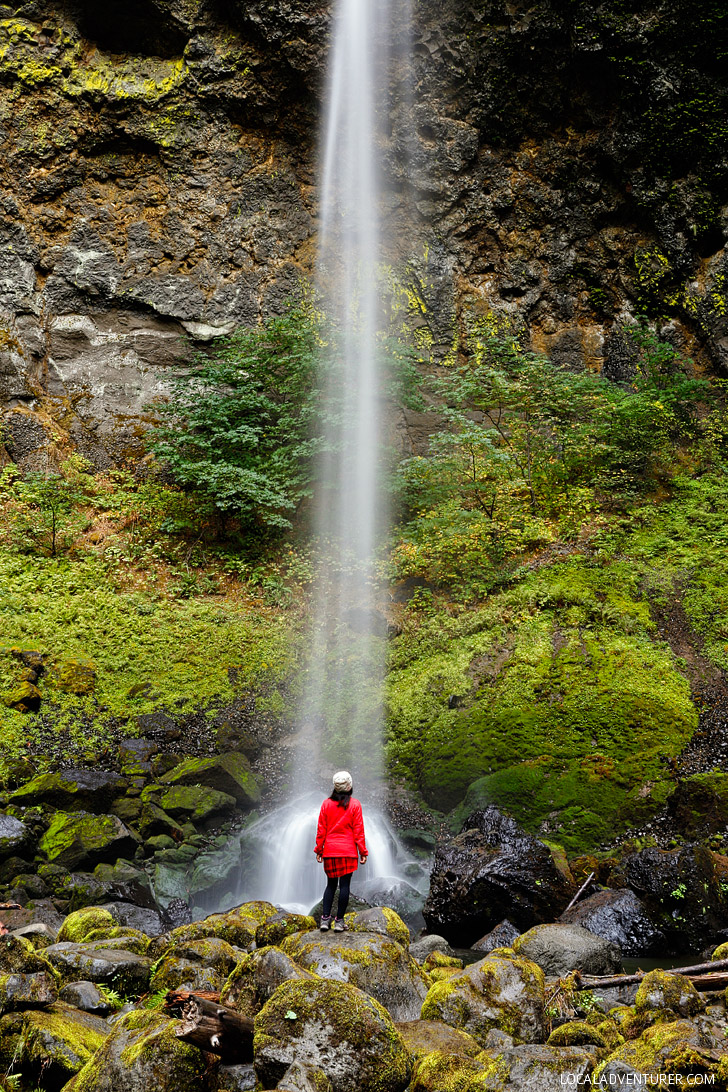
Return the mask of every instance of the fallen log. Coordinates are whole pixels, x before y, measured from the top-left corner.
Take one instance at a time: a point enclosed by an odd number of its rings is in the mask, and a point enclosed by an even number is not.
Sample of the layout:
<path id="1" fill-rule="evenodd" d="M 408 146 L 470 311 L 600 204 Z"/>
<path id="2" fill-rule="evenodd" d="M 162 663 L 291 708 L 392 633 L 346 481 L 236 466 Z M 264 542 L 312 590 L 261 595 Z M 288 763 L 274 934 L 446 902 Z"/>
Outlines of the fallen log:
<path id="1" fill-rule="evenodd" d="M 714 989 L 722 989 L 721 981 L 725 978 L 728 971 L 728 959 L 680 967 L 663 969 L 665 974 L 676 975 L 681 975 L 690 979 L 702 993 Z M 617 988 L 640 983 L 646 972 L 640 971 L 630 975 L 612 976 L 579 976 L 580 989 L 592 990 L 597 988 L 608 989 Z M 701 982 L 701 986 L 697 986 L 697 982 Z M 705 983 L 717 983 L 716 985 Z"/>
<path id="2" fill-rule="evenodd" d="M 185 997 L 180 997 L 187 991 L 171 991 L 165 1006 L 180 1012 L 181 1021 L 175 1033 L 178 1038 L 205 1051 L 219 1055 L 225 1064 L 238 1064 L 251 1061 L 253 1056 L 252 1042 L 254 1021 L 220 1004 L 218 1000 L 212 1000 L 199 994 L 190 993 Z"/>

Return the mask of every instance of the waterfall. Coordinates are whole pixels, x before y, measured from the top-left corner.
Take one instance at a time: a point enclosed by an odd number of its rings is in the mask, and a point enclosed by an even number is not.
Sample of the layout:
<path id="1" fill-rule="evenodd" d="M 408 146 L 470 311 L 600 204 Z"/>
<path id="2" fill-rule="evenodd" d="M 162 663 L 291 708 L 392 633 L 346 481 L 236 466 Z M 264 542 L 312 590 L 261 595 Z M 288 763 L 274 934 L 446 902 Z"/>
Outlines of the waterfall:
<path id="1" fill-rule="evenodd" d="M 318 294 L 329 334 L 321 355 L 325 381 L 326 452 L 319 467 L 316 529 L 319 551 L 311 631 L 296 734 L 294 798 L 240 833 L 244 880 L 239 898 L 265 898 L 289 908 L 309 909 L 321 895 L 325 878 L 313 855 L 317 814 L 323 797 L 331 792 L 331 772 L 344 766 L 352 771 L 355 794 L 362 799 L 370 857 L 354 881 L 355 895 L 413 910 L 426 886 L 427 872 L 405 851 L 373 802 L 382 790 L 383 716 L 382 701 L 387 633 L 386 617 L 377 610 L 376 543 L 387 522 L 379 461 L 386 414 L 381 342 L 382 306 L 380 281 L 383 187 L 380 160 L 389 108 L 390 47 L 396 27 L 408 26 L 409 0 L 336 0 L 325 112 L 320 148 L 320 221 L 317 270 Z"/>

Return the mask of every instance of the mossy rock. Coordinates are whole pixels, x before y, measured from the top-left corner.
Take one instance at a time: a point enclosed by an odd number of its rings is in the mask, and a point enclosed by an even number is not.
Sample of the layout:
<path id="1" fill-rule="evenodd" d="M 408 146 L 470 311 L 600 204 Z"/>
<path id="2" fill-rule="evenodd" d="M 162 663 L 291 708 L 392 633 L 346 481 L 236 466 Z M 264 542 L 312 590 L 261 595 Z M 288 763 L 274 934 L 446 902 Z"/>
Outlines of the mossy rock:
<path id="1" fill-rule="evenodd" d="M 155 992 L 182 988 L 194 991 L 221 991 L 229 977 L 236 967 L 240 957 L 238 952 L 231 945 L 216 936 L 178 944 L 167 952 L 157 964 L 150 982 L 150 991 Z"/>
<path id="2" fill-rule="evenodd" d="M 162 955 L 170 948 L 186 942 L 211 937 L 217 937 L 242 950 L 250 950 L 255 947 L 257 930 L 260 924 L 265 921 L 265 912 L 263 908 L 268 908 L 272 916 L 278 913 L 278 909 L 269 903 L 249 903 L 224 913 L 211 915 L 202 920 L 181 926 L 169 933 L 153 938 L 149 947 L 150 958 L 155 959 Z"/>
<path id="3" fill-rule="evenodd" d="M 417 1060 L 413 1074 L 413 1079 L 408 1092 L 489 1092 L 503 1088 L 508 1083 L 508 1066 L 500 1060 L 481 1061 L 479 1057 L 465 1057 L 461 1054 L 440 1050 L 436 1050 Z"/>
<path id="4" fill-rule="evenodd" d="M 30 941 L 26 938 L 7 934 L 0 937 L 0 972 L 12 974 L 25 974 L 46 973 L 55 978 L 55 973 L 49 961 L 42 955 L 37 953 Z"/>
<path id="5" fill-rule="evenodd" d="M 584 1021 L 577 1020 L 561 1025 L 553 1030 L 547 1041 L 549 1046 L 566 1047 L 570 1046 L 589 1045 L 605 1048 L 609 1045 L 600 1030 Z"/>
<path id="6" fill-rule="evenodd" d="M 126 781 L 117 774 L 101 770 L 82 768 L 43 773 L 22 785 L 11 794 L 10 803 L 21 806 L 48 804 L 62 811 L 89 811 L 93 813 L 105 813 L 111 805 L 115 796 L 124 791 L 127 785 Z"/>
<path id="7" fill-rule="evenodd" d="M 79 657 L 68 657 L 60 660 L 52 667 L 49 676 L 51 683 L 62 692 L 78 696 L 88 696 L 94 692 L 96 685 L 96 667 L 92 659 Z"/>
<path id="8" fill-rule="evenodd" d="M 44 1010 L 32 1010 L 3 1016 L 0 1020 L 0 1060 L 6 1069 L 12 1065 L 28 1078 L 37 1077 L 42 1072 L 45 1087 L 61 1087 L 89 1061 L 103 1045 L 109 1033 L 109 1029 L 104 1020 L 57 1001 Z"/>
<path id="9" fill-rule="evenodd" d="M 3 703 L 8 708 L 23 713 L 38 712 L 42 701 L 42 695 L 38 687 L 29 681 L 20 681 L 11 689 L 3 695 Z"/>
<path id="10" fill-rule="evenodd" d="M 724 942 L 717 947 L 713 952 L 711 956 L 711 961 L 715 961 L 719 960 L 728 959 L 728 942 Z"/>
<path id="11" fill-rule="evenodd" d="M 367 994 L 344 982 L 319 980 L 310 982 L 287 981 L 277 989 L 255 1019 L 254 1060 L 256 1074 L 262 1087 L 272 1088 L 281 1080 L 290 1065 L 296 1060 L 324 1071 L 336 1092 L 404 1092 L 410 1077 L 411 1059 L 405 1043 L 386 1010 Z"/>
<path id="12" fill-rule="evenodd" d="M 422 1008 L 422 1019 L 440 1020 L 469 1034 L 485 1047 L 488 1031 L 494 1028 L 501 1030 L 518 1040 L 530 1043 L 539 1042 L 545 1038 L 544 975 L 537 965 L 526 960 L 495 958 L 491 955 L 452 976 L 449 980 L 437 982 L 430 988 Z"/>
<path id="13" fill-rule="evenodd" d="M 480 1044 L 470 1035 L 439 1021 L 425 1020 L 414 1020 L 416 1021 L 397 1022 L 396 1026 L 402 1035 L 410 1053 L 416 1061 L 436 1051 L 473 1059 L 482 1049 Z"/>
<path id="14" fill-rule="evenodd" d="M 316 928 L 316 922 L 312 916 L 281 911 L 267 918 L 256 930 L 256 945 L 260 948 L 278 944 L 288 936 L 298 932 L 310 931 Z"/>
<path id="15" fill-rule="evenodd" d="M 66 941 L 79 942 L 85 941 L 91 932 L 97 933 L 95 939 L 100 939 L 104 936 L 110 936 L 113 930 L 118 929 L 118 924 L 109 911 L 103 908 L 91 906 L 74 912 L 65 919 L 59 931 L 57 938 L 58 942 Z"/>
<path id="16" fill-rule="evenodd" d="M 92 867 L 99 863 L 133 855 L 139 843 L 138 837 L 115 816 L 107 815 L 94 815 L 84 812 L 66 813 L 57 811 L 39 844 L 39 851 L 51 862 L 73 869 L 79 866 Z"/>
<path id="17" fill-rule="evenodd" d="M 26 974 L 10 974 L 0 975 L 0 1011 L 6 1012 L 18 1009 L 22 1010 L 36 1008 L 44 1008 L 57 999 L 57 976 L 53 973 L 41 972 Z"/>
<path id="18" fill-rule="evenodd" d="M 107 933 L 106 929 L 92 930 L 83 941 L 88 950 L 121 950 L 143 956 L 147 954 L 150 943 L 150 938 L 139 930 L 124 926 L 118 926 Z"/>
<path id="19" fill-rule="evenodd" d="M 635 1000 L 635 1009 L 637 1013 L 653 1010 L 668 1009 L 681 1016 L 688 1017 L 703 1011 L 705 1005 L 695 987 L 687 977 L 677 974 L 669 974 L 659 968 L 647 973 L 640 983 Z"/>
<path id="20" fill-rule="evenodd" d="M 104 1044 L 63 1091 L 68 1092 L 147 1092 L 196 1092 L 206 1087 L 207 1062 L 203 1052 L 180 1041 L 174 1033 L 179 1023 L 157 1012 L 141 1010 L 135 1010 L 118 1019 Z"/>
<path id="21" fill-rule="evenodd" d="M 48 960 L 58 972 L 64 984 L 74 981 L 89 981 L 106 985 L 121 993 L 133 996 L 141 994 L 147 990 L 152 966 L 151 960 L 142 955 L 114 946 L 118 940 L 102 940 L 88 943 L 61 942 L 49 946 L 44 952 Z"/>
<path id="22" fill-rule="evenodd" d="M 437 951 L 433 951 L 427 956 L 422 965 L 426 971 L 431 972 L 437 968 L 441 969 L 445 968 L 450 969 L 463 969 L 463 960 L 457 957 L 449 956 L 444 953 Z"/>
<path id="23" fill-rule="evenodd" d="M 401 917 L 393 910 L 388 907 L 373 907 L 366 909 L 345 914 L 345 922 L 349 931 L 377 933 L 390 937 L 408 950 L 411 939 L 409 929 Z"/>
<path id="24" fill-rule="evenodd" d="M 205 823 L 213 818 L 232 813 L 236 808 L 236 799 L 232 796 L 204 786 L 190 785 L 177 785 L 169 787 L 150 786 L 142 791 L 142 802 L 155 804 L 175 820 L 191 822 L 195 824 Z"/>
<path id="25" fill-rule="evenodd" d="M 257 950 L 246 956 L 239 962 L 225 983 L 221 993 L 221 1003 L 246 1016 L 254 1017 L 282 983 L 290 980 L 303 981 L 315 981 L 318 976 L 302 968 L 289 956 L 276 947 L 268 946 Z"/>
<path id="26" fill-rule="evenodd" d="M 376 998 L 396 1020 L 409 1020 L 419 1016 L 429 983 L 421 968 L 404 947 L 389 937 L 376 933 L 323 933 L 317 932 L 295 934 L 282 942 L 281 949 L 302 966 L 320 976 L 349 982 Z"/>
<path id="27" fill-rule="evenodd" d="M 693 838 L 724 830 L 728 822 L 728 774 L 718 770 L 712 770 L 681 779 L 668 801 L 668 810 L 681 831 L 689 837 Z"/>
<path id="28" fill-rule="evenodd" d="M 429 971 L 425 970 L 431 984 L 435 982 L 448 980 L 458 973 L 463 968 L 451 967 L 436 967 Z"/>
<path id="29" fill-rule="evenodd" d="M 160 778 L 160 782 L 172 785 L 201 785 L 234 797 L 239 807 L 251 808 L 259 804 L 261 793 L 260 786 L 247 758 L 240 752 L 230 752 L 207 758 L 189 758 L 176 765 Z"/>
<path id="30" fill-rule="evenodd" d="M 625 1075 L 638 1074 L 653 1076 L 664 1073 L 685 1071 L 682 1066 L 696 1066 L 697 1072 L 718 1075 L 721 1063 L 717 1058 L 713 1061 L 704 1048 L 704 1038 L 697 1024 L 683 1019 L 677 1019 L 659 1023 L 646 1029 L 640 1037 L 624 1043 L 596 1068 L 594 1074 L 595 1081 L 603 1080 L 606 1087 L 619 1082 L 618 1074 L 624 1079 Z"/>

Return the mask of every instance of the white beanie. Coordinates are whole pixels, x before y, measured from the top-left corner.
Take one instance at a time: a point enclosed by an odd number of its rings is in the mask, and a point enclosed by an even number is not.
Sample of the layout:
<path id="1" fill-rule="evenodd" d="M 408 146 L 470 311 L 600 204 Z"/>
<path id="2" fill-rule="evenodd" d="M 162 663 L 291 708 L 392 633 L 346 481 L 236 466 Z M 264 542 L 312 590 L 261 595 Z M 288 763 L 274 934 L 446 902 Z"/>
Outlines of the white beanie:
<path id="1" fill-rule="evenodd" d="M 338 792 L 348 792 L 352 790 L 353 784 L 351 775 L 346 769 L 333 774 L 333 783 L 334 789 Z"/>

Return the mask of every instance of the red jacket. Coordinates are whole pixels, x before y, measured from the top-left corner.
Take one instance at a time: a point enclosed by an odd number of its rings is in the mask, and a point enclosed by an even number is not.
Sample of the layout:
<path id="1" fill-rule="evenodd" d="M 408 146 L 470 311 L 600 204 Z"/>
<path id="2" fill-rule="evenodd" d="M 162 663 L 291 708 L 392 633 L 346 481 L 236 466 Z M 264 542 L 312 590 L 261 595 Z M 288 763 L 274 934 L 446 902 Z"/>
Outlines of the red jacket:
<path id="1" fill-rule="evenodd" d="M 328 798 L 322 804 L 319 816 L 315 849 L 315 854 L 327 857 L 357 857 L 357 850 L 363 857 L 367 855 L 361 802 L 352 797 L 347 808 Z"/>

